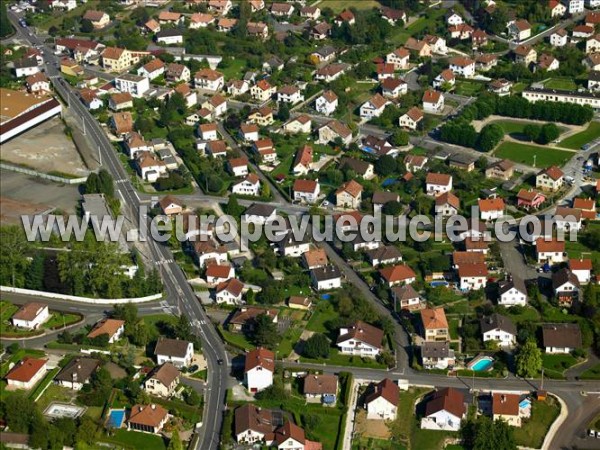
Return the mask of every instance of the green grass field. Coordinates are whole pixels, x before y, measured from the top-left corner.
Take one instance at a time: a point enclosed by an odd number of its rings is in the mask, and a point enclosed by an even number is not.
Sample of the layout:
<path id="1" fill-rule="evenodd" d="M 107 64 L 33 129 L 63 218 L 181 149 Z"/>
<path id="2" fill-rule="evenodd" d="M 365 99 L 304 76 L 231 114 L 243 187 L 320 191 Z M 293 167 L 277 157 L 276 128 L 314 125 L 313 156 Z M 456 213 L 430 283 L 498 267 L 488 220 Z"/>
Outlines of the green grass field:
<path id="1" fill-rule="evenodd" d="M 367 450 L 365 449 L 374 450 L 406 450 L 406 447 L 401 444 L 386 440 L 381 439 L 369 438 L 362 438 L 360 439 L 354 439 L 352 445 L 352 450 Z"/>
<path id="2" fill-rule="evenodd" d="M 128 431 L 124 429 L 118 429 L 111 438 L 104 438 L 103 441 L 119 445 L 128 450 L 131 449 L 140 449 L 142 448 L 146 449 L 161 450 L 166 449 L 165 443 L 160 436 L 151 434 L 133 431 Z"/>
<path id="3" fill-rule="evenodd" d="M 590 122 L 586 130 L 571 136 L 567 138 L 560 142 L 561 147 L 569 148 L 578 150 L 584 145 L 599 137 L 600 137 L 600 122 Z"/>
<path id="4" fill-rule="evenodd" d="M 475 96 L 479 93 L 485 89 L 485 85 L 483 83 L 468 81 L 463 81 L 461 80 L 456 82 L 454 93 L 458 95 L 469 96 Z"/>
<path id="5" fill-rule="evenodd" d="M 597 364 L 584 372 L 580 377 L 580 379 L 591 379 L 600 380 L 600 364 Z"/>
<path id="6" fill-rule="evenodd" d="M 332 305 L 329 302 L 325 301 L 319 304 L 313 313 L 306 326 L 306 329 L 312 331 L 322 333 L 327 333 L 327 330 L 324 324 L 328 321 L 336 318 L 337 314 L 334 310 Z"/>
<path id="7" fill-rule="evenodd" d="M 550 427 L 560 412 L 560 407 L 557 401 L 553 397 L 548 397 L 545 402 L 534 401 L 532 404 L 532 411 L 531 418 L 523 421 L 522 427 L 514 429 L 515 440 L 517 445 L 532 448 L 541 448 L 544 439 Z"/>
<path id="8" fill-rule="evenodd" d="M 573 155 L 573 153 L 565 151 L 512 142 L 503 142 L 494 153 L 496 157 L 508 159 L 515 162 L 533 166 L 534 160 L 534 156 L 536 156 L 536 167 L 547 167 L 552 165 L 563 166 Z"/>
<path id="9" fill-rule="evenodd" d="M 64 313 L 57 312 L 53 312 L 49 320 L 43 326 L 44 328 L 49 329 L 61 328 L 61 327 L 70 325 L 77 322 L 81 320 L 81 316 L 77 314 Z"/>
<path id="10" fill-rule="evenodd" d="M 548 376 L 562 377 L 564 371 L 570 367 L 577 363 L 577 359 L 569 354 L 544 354 L 542 360 L 543 358 L 543 366 L 546 370 Z"/>
<path id="11" fill-rule="evenodd" d="M 355 8 L 358 10 L 363 10 L 368 9 L 375 8 L 380 6 L 379 2 L 372 0 L 328 0 L 322 4 L 321 7 L 325 7 L 326 6 L 332 9 L 336 14 L 344 10 L 344 9 Z"/>
<path id="12" fill-rule="evenodd" d="M 577 89 L 577 85 L 572 79 L 564 78 L 550 78 L 544 85 L 545 88 L 549 89 L 562 90 L 573 91 Z"/>

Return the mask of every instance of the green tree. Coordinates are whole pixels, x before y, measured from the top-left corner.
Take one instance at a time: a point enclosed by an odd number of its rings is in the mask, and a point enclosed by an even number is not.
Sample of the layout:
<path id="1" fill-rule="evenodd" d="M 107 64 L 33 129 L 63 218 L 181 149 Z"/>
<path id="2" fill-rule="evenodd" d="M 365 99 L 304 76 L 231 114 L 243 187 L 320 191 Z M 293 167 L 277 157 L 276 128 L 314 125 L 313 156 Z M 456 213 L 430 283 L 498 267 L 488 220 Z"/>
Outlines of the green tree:
<path id="1" fill-rule="evenodd" d="M 280 102 L 279 107 L 277 115 L 278 120 L 285 122 L 289 120 L 290 116 L 290 112 L 287 103 Z"/>
<path id="2" fill-rule="evenodd" d="M 40 252 L 35 254 L 31 263 L 26 273 L 25 278 L 25 284 L 26 288 L 36 290 L 42 290 L 44 285 L 44 270 L 45 258 L 44 254 Z"/>
<path id="3" fill-rule="evenodd" d="M 504 131 L 502 127 L 497 124 L 492 123 L 484 126 L 479 135 L 478 140 L 478 149 L 482 151 L 487 152 L 491 150 L 503 139 L 504 135 Z"/>
<path id="4" fill-rule="evenodd" d="M 105 169 L 101 169 L 98 173 L 98 182 L 99 192 L 104 194 L 108 197 L 114 197 L 114 184 L 113 179 L 109 172 Z"/>
<path id="5" fill-rule="evenodd" d="M 379 175 L 385 177 L 389 176 L 395 173 L 396 167 L 396 162 L 393 156 L 388 155 L 384 155 L 378 159 L 375 163 L 374 168 L 375 172 Z"/>
<path id="6" fill-rule="evenodd" d="M 188 318 L 182 313 L 178 318 L 177 322 L 175 325 L 174 332 L 176 337 L 183 340 L 188 340 L 192 339 L 193 335 L 191 325 Z"/>
<path id="7" fill-rule="evenodd" d="M 314 333 L 311 337 L 307 339 L 304 345 L 303 352 L 306 357 L 314 359 L 324 358 L 328 358 L 330 350 L 330 344 L 328 338 L 324 334 L 320 333 Z"/>
<path id="8" fill-rule="evenodd" d="M 90 33 L 94 31 L 94 27 L 92 23 L 89 19 L 84 19 L 81 21 L 80 28 L 83 33 Z"/>
<path id="9" fill-rule="evenodd" d="M 1 238 L 0 241 L 0 281 L 2 284 L 16 287 L 22 287 L 24 282 L 24 272 L 27 265 L 27 253 L 30 248 L 30 244 L 27 240 L 22 228 L 18 226 L 5 226 L 0 229 Z"/>
<path id="10" fill-rule="evenodd" d="M 183 447 L 182 442 L 177 429 L 173 429 L 172 435 L 168 445 L 167 450 L 183 450 Z"/>
<path id="11" fill-rule="evenodd" d="M 405 146 L 408 144 L 409 140 L 409 135 L 406 131 L 402 130 L 396 130 L 392 135 L 390 141 L 393 145 L 398 146 Z"/>
<path id="12" fill-rule="evenodd" d="M 1 2 L 0 7 L 0 38 L 4 38 L 13 33 L 14 29 L 9 19 L 7 11 L 7 2 Z"/>
<path id="13" fill-rule="evenodd" d="M 382 210 L 383 214 L 395 216 L 399 215 L 402 211 L 402 205 L 400 202 L 396 201 L 390 201 L 386 203 L 383 206 Z"/>
<path id="14" fill-rule="evenodd" d="M 560 135 L 560 131 L 556 124 L 552 123 L 547 123 L 542 126 L 539 134 L 537 142 L 544 145 L 557 139 Z"/>
<path id="15" fill-rule="evenodd" d="M 261 314 L 256 317 L 255 322 L 253 340 L 256 345 L 271 348 L 275 347 L 279 340 L 279 336 L 276 325 L 268 315 L 264 314 Z"/>
<path id="16" fill-rule="evenodd" d="M 87 194 L 99 193 L 100 191 L 100 187 L 99 177 L 97 173 L 93 172 L 91 172 L 88 176 L 84 186 L 84 192 Z"/>
<path id="17" fill-rule="evenodd" d="M 520 347 L 516 356 L 516 367 L 517 375 L 526 378 L 536 377 L 542 367 L 542 355 L 541 351 L 534 340 L 529 340 Z"/>

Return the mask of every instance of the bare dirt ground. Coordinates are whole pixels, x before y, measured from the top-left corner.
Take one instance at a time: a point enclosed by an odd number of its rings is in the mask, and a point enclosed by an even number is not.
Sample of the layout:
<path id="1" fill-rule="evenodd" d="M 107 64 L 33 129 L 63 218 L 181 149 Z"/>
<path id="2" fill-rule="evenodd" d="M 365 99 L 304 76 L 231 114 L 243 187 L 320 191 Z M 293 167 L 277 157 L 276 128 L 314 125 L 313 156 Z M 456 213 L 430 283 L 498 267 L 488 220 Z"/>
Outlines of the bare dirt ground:
<path id="1" fill-rule="evenodd" d="M 21 224 L 20 216 L 42 213 L 53 209 L 57 209 L 68 214 L 75 214 L 76 206 L 80 196 L 77 185 L 64 185 L 19 173 L 2 170 L 0 174 L 0 223 L 5 224 Z"/>
<path id="2" fill-rule="evenodd" d="M 361 435 L 366 438 L 370 437 L 378 439 L 388 439 L 390 436 L 390 432 L 388 426 L 384 420 L 370 420 L 366 418 L 366 411 L 361 409 L 356 414 L 355 430 L 356 434 Z"/>
<path id="3" fill-rule="evenodd" d="M 25 166 L 44 173 L 56 172 L 78 176 L 84 176 L 89 173 L 73 141 L 65 134 L 63 121 L 56 117 L 45 122 L 2 145 L 0 152 L 1 159 L 7 162 Z"/>

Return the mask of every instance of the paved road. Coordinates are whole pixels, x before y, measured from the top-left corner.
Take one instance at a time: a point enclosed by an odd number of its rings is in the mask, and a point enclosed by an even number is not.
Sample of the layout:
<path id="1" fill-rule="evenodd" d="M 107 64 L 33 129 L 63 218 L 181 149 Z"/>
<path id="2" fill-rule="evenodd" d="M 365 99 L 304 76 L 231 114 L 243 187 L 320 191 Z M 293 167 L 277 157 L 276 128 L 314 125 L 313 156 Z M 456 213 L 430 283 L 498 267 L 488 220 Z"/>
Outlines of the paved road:
<path id="1" fill-rule="evenodd" d="M 206 391 L 205 402 L 204 426 L 200 429 L 196 448 L 203 450 L 216 450 L 219 446 L 222 415 L 224 409 L 225 391 L 228 380 L 228 358 L 223 344 L 198 301 L 183 272 L 175 262 L 169 248 L 150 239 L 142 248 L 141 252 L 145 258 L 158 266 L 168 301 L 189 317 L 194 330 L 200 337 L 203 343 L 203 351 L 208 363 L 208 382 L 212 389 Z M 75 115 L 79 116 L 86 129 L 89 138 L 99 150 L 103 165 L 111 174 L 116 182 L 116 190 L 122 201 L 122 211 L 126 216 L 131 229 L 139 229 L 141 221 L 149 218 L 140 218 L 140 199 L 107 136 L 99 125 L 77 98 L 72 89 L 61 77 L 56 67 L 58 60 L 49 47 L 43 47 L 46 73 L 52 82 L 55 90 L 70 106 Z M 24 37 L 34 46 L 44 45 L 35 35 L 28 35 Z M 9 16 L 15 26 L 17 17 L 9 12 Z M 224 361 L 223 366 L 217 361 Z"/>

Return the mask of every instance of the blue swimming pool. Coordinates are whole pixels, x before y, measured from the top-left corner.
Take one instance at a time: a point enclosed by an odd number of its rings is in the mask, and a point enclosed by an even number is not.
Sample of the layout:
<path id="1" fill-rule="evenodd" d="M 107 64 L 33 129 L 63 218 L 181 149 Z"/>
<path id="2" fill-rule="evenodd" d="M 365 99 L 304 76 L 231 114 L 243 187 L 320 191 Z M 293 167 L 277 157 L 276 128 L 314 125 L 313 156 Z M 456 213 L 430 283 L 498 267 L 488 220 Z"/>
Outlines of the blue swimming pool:
<path id="1" fill-rule="evenodd" d="M 531 400 L 528 398 L 526 398 L 519 403 L 519 407 L 522 409 L 526 408 L 530 406 L 531 406 Z"/>
<path id="2" fill-rule="evenodd" d="M 485 356 L 480 358 L 477 358 L 469 363 L 468 368 L 474 371 L 486 371 L 490 370 L 493 366 L 494 362 L 493 358 Z"/>
<path id="3" fill-rule="evenodd" d="M 108 425 L 112 428 L 120 428 L 122 425 L 124 421 L 125 415 L 125 411 L 126 410 L 123 409 L 119 410 L 112 410 L 109 412 Z"/>
<path id="4" fill-rule="evenodd" d="M 365 146 L 363 146 L 362 149 L 364 151 L 371 154 L 376 154 L 376 151 L 373 149 L 369 147 Z"/>
<path id="5" fill-rule="evenodd" d="M 331 299 L 331 295 L 329 294 L 322 294 L 321 297 L 323 300 L 329 300 Z"/>
<path id="6" fill-rule="evenodd" d="M 397 179 L 395 178 L 389 178 L 385 180 L 381 183 L 382 188 L 383 187 L 387 187 L 392 185 L 396 183 L 397 181 Z"/>
<path id="7" fill-rule="evenodd" d="M 438 281 L 434 281 L 430 282 L 431 287 L 441 287 L 439 286 L 448 287 L 449 285 L 449 283 L 445 281 L 441 280 L 436 280 Z"/>

